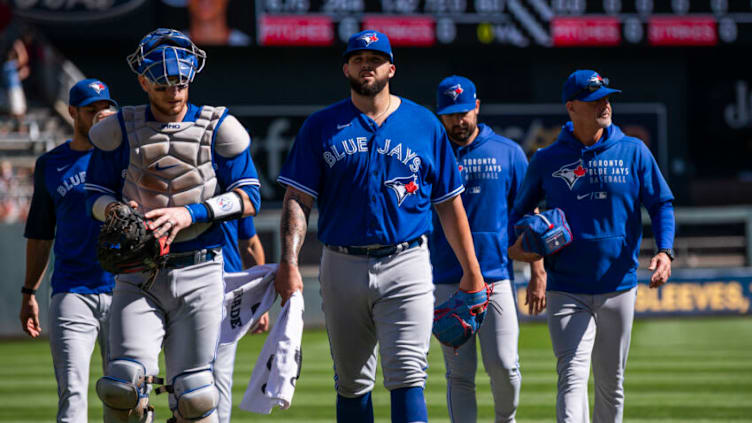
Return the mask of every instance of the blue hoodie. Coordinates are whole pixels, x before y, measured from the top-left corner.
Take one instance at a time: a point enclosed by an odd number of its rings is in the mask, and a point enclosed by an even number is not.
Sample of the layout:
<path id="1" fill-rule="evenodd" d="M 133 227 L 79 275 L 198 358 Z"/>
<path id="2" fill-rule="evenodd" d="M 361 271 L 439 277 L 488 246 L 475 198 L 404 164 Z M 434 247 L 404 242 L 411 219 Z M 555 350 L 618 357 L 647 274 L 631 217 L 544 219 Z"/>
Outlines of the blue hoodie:
<path id="1" fill-rule="evenodd" d="M 573 123 L 568 122 L 552 145 L 535 152 L 514 205 L 512 221 L 531 211 L 544 199 L 546 208 L 562 208 L 573 232 L 574 242 L 557 253 L 544 259 L 548 276 L 547 289 L 575 293 L 596 294 L 626 290 L 636 286 L 639 248 L 642 236 L 640 204 L 644 205 L 649 213 L 658 248 L 672 248 L 675 228 L 672 202 L 674 198 L 651 153 L 641 140 L 624 135 L 616 125 L 609 126 L 600 140 L 588 148 L 573 136 Z"/>
<path id="2" fill-rule="evenodd" d="M 527 160 L 523 151 L 517 143 L 494 133 L 488 126 L 480 123 L 478 135 L 475 140 L 467 146 L 452 145 L 466 189 L 462 194 L 462 200 L 467 214 L 476 253 L 484 280 L 490 282 L 513 278 L 512 263 L 507 256 L 507 249 L 514 240 L 514 232 L 509 216 L 514 199 L 527 169 Z M 444 234 L 436 213 L 434 211 L 434 229 L 429 240 L 434 282 L 438 284 L 459 283 L 462 276 L 462 269 Z"/>

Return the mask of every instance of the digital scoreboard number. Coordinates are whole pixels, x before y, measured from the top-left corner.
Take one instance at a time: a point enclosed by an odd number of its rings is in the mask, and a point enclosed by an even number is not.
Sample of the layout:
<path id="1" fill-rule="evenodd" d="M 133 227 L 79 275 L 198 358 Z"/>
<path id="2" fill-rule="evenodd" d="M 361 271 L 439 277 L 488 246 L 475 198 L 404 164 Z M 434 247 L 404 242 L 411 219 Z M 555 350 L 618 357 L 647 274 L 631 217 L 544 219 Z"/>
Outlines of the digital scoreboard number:
<path id="1" fill-rule="evenodd" d="M 399 46 L 427 46 L 486 44 L 507 45 L 520 47 L 629 46 L 711 46 L 729 44 L 752 43 L 752 0 L 709 0 L 703 1 L 675 0 L 545 0 L 256 0 L 255 5 L 257 43 L 267 46 L 327 46 L 344 43 L 351 34 L 367 28 L 378 30 L 389 35 L 392 44 Z"/>

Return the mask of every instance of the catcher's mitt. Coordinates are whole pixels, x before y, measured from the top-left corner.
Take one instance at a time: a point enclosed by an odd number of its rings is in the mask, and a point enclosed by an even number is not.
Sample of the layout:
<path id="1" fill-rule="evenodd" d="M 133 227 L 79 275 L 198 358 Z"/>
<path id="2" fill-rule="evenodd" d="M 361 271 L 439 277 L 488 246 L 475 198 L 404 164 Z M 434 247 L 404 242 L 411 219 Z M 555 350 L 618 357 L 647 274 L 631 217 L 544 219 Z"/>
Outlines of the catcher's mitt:
<path id="1" fill-rule="evenodd" d="M 459 290 L 443 303 L 435 307 L 432 332 L 441 343 L 451 347 L 458 348 L 468 341 L 478 330 L 484 319 L 492 287 L 486 285 L 484 289 L 471 293 Z"/>
<path id="2" fill-rule="evenodd" d="M 166 243 L 166 235 L 158 239 L 154 237 L 154 232 L 148 228 L 146 219 L 143 214 L 125 204 L 119 203 L 108 210 L 105 222 L 101 228 L 98 238 L 97 256 L 101 266 L 105 270 L 115 274 L 152 271 L 156 272 L 166 259 L 170 247 Z"/>

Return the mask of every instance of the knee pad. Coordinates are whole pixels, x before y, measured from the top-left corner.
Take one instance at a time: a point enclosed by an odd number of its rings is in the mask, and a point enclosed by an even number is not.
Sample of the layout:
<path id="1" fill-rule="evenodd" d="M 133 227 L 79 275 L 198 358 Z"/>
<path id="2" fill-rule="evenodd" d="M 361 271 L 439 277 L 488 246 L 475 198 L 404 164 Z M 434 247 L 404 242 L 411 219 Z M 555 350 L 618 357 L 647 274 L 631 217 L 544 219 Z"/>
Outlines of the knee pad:
<path id="1" fill-rule="evenodd" d="M 181 418 L 196 421 L 212 421 L 211 419 L 203 420 L 213 414 L 216 416 L 215 411 L 219 401 L 219 396 L 213 378 L 211 370 L 206 369 L 200 371 L 188 373 L 184 373 L 175 377 L 172 387 L 172 392 L 177 402 L 177 407 L 176 412 Z"/>
<path id="2" fill-rule="evenodd" d="M 97 381 L 96 390 L 99 397 L 105 405 L 105 414 L 110 416 L 114 421 L 133 422 L 150 422 L 153 413 L 151 408 L 148 404 L 149 389 L 147 385 L 156 379 L 145 375 L 145 367 L 139 361 L 128 359 L 115 359 L 108 364 L 106 375 Z"/>

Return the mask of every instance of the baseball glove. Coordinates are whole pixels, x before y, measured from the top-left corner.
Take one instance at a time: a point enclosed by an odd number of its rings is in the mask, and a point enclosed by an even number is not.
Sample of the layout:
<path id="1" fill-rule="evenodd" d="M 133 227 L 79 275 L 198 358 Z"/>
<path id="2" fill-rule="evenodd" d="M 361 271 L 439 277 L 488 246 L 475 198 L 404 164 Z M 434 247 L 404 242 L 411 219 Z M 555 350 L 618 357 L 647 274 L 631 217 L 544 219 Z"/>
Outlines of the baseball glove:
<path id="1" fill-rule="evenodd" d="M 456 349 L 466 343 L 478 330 L 484 319 L 492 287 L 486 285 L 484 289 L 471 293 L 459 290 L 443 303 L 434 308 L 433 333 L 441 343 Z"/>
<path id="2" fill-rule="evenodd" d="M 105 270 L 114 274 L 156 271 L 162 266 L 169 252 L 169 247 L 166 243 L 166 236 L 156 239 L 152 230 L 148 228 L 146 219 L 143 214 L 123 203 L 119 203 L 110 208 L 107 213 L 105 222 L 101 228 L 98 238 L 97 256 L 101 266 Z"/>

